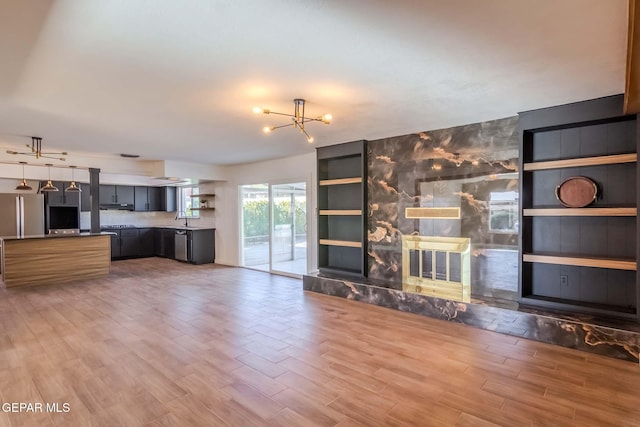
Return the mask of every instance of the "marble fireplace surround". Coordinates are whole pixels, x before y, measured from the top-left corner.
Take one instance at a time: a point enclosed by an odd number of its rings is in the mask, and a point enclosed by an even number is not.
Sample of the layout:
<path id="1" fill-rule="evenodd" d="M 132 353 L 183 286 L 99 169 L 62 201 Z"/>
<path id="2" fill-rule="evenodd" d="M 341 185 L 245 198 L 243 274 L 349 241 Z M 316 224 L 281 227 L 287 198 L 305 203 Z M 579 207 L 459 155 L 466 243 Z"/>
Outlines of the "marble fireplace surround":
<path id="1" fill-rule="evenodd" d="M 550 313 L 507 309 L 481 304 L 459 302 L 377 286 L 358 281 L 327 277 L 317 274 L 303 276 L 303 290 L 310 291 L 439 319 L 463 324 L 483 329 L 570 348 L 638 363 L 640 363 L 640 326 L 621 321 L 598 319 L 591 316 L 573 315 L 569 316 Z"/>
<path id="2" fill-rule="evenodd" d="M 367 141 L 367 235 L 365 245 L 368 260 L 365 277 L 323 271 L 303 277 L 303 288 L 307 290 L 421 315 L 639 363 L 640 343 L 640 324 L 633 320 L 520 305 L 519 264 L 522 251 L 519 245 L 519 221 L 512 216 L 513 205 L 519 210 L 519 180 L 520 148 L 519 117 L 515 116 L 485 122 Z M 433 290 L 407 280 L 408 276 L 433 277 L 433 265 L 428 262 L 425 270 L 421 256 L 417 272 L 409 273 L 403 240 L 423 238 L 449 239 L 464 238 L 470 240 L 469 290 L 459 299 L 452 293 L 437 293 Z M 615 306 L 627 307 L 623 292 L 613 292 Z M 617 142 L 623 128 L 624 124 L 613 129 L 611 140 Z M 591 301 L 588 291 L 582 301 Z"/>

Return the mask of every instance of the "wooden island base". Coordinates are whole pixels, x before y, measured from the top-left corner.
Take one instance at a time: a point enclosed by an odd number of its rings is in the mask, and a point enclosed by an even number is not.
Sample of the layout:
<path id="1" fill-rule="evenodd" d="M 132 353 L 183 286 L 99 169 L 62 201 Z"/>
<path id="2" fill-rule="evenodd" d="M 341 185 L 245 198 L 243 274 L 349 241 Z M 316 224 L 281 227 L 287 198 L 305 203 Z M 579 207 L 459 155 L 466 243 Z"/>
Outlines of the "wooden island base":
<path id="1" fill-rule="evenodd" d="M 110 253 L 110 234 L 84 234 L 65 236 L 47 236 L 20 238 L 2 238 L 2 264 L 1 269 L 3 282 L 7 288 L 14 287 L 59 283 L 82 279 L 103 277 L 109 275 L 111 262 Z"/>

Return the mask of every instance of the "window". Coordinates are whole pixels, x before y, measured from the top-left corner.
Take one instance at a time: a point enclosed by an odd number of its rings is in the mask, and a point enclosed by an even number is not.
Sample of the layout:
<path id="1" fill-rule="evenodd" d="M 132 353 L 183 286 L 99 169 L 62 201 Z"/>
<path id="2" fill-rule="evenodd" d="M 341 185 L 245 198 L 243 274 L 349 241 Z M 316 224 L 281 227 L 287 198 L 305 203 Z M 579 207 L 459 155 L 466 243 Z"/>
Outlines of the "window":
<path id="1" fill-rule="evenodd" d="M 186 187 L 178 187 L 178 218 L 199 218 L 199 211 L 192 209 L 199 206 L 199 198 L 192 196 L 199 194 L 199 186 L 190 186 Z"/>
<path id="2" fill-rule="evenodd" d="M 519 228 L 518 219 L 518 207 L 519 197 L 518 192 L 510 191 L 508 192 L 492 192 L 490 196 L 489 209 L 489 229 L 491 232 L 504 233 L 517 233 Z"/>

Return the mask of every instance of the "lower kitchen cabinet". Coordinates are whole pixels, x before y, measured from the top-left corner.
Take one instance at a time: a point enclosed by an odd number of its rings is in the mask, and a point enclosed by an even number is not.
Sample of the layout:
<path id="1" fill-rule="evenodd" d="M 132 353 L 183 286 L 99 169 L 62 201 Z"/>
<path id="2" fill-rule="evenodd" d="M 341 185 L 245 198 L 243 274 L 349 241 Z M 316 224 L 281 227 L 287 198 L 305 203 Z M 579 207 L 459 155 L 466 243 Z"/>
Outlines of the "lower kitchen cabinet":
<path id="1" fill-rule="evenodd" d="M 160 228 L 154 228 L 154 250 L 155 256 L 169 258 L 175 258 L 175 250 L 174 246 L 175 242 L 174 237 L 175 231 L 174 229 Z"/>
<path id="2" fill-rule="evenodd" d="M 172 228 L 134 228 L 108 229 L 112 233 L 111 242 L 111 253 L 112 259 L 119 259 L 149 257 L 155 256 L 167 258 L 176 259 L 175 245 L 176 229 Z M 197 264 L 213 263 L 215 259 L 215 229 L 186 229 L 187 247 L 186 262 Z"/>
<path id="3" fill-rule="evenodd" d="M 200 230 L 187 230 L 187 237 L 188 262 L 195 264 L 213 263 L 215 259 L 215 229 L 202 229 Z"/>
<path id="4" fill-rule="evenodd" d="M 161 257 L 163 257 L 162 244 L 162 229 L 156 228 L 153 229 L 154 243 L 154 256 Z"/>
<path id="5" fill-rule="evenodd" d="M 154 230 L 153 228 L 138 228 L 139 248 L 139 257 L 151 257 L 155 255 L 155 251 Z"/>
<path id="6" fill-rule="evenodd" d="M 171 259 L 175 259 L 175 229 L 162 229 L 162 244 L 163 256 Z"/>
<path id="7" fill-rule="evenodd" d="M 121 257 L 120 244 L 120 231 L 118 230 L 110 230 L 111 236 L 111 258 L 114 259 L 119 258 Z"/>
<path id="8" fill-rule="evenodd" d="M 129 258 L 136 257 L 140 257 L 140 253 L 139 230 L 136 228 L 129 228 L 120 230 L 120 256 Z"/>

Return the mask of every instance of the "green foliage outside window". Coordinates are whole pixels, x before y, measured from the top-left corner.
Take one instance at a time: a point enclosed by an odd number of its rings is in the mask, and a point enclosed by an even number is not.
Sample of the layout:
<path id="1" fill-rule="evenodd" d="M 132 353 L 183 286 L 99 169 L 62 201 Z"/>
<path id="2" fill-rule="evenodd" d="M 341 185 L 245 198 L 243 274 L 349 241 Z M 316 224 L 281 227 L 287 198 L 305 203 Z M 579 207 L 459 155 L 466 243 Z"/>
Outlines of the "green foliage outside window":
<path id="1" fill-rule="evenodd" d="M 244 228 L 244 236 L 249 237 L 268 236 L 269 232 L 269 204 L 267 200 L 249 200 L 243 202 Z M 290 201 L 287 200 L 274 203 L 274 225 L 290 224 Z M 298 235 L 306 232 L 306 203 L 303 201 L 296 201 L 294 217 L 295 223 L 295 228 Z"/>

